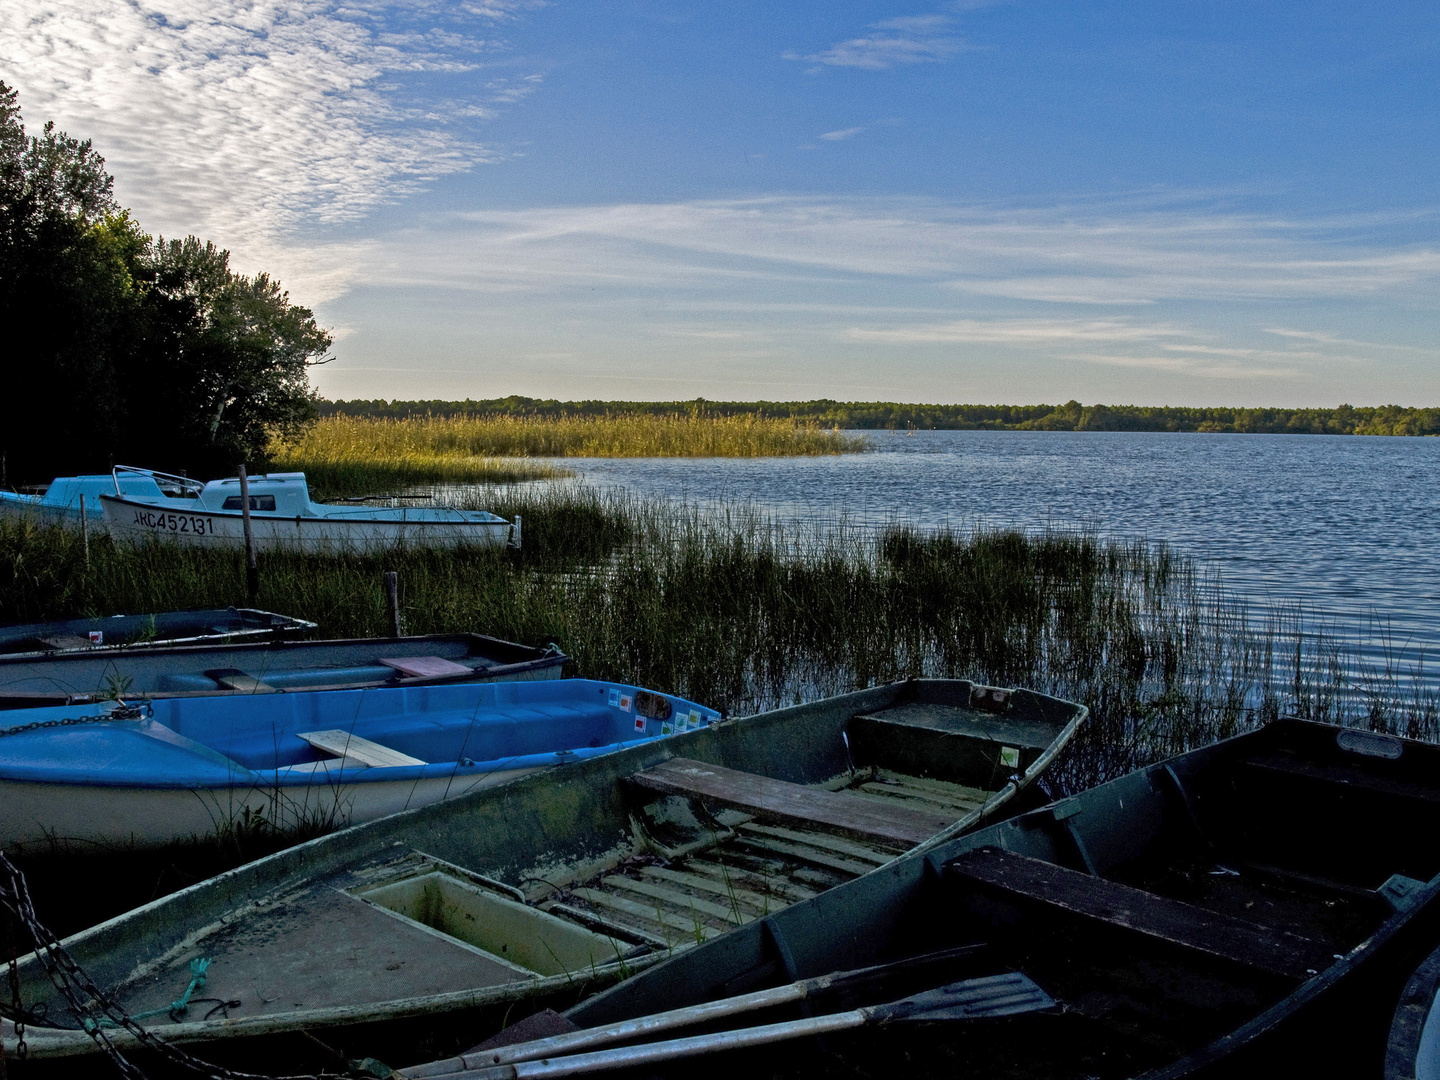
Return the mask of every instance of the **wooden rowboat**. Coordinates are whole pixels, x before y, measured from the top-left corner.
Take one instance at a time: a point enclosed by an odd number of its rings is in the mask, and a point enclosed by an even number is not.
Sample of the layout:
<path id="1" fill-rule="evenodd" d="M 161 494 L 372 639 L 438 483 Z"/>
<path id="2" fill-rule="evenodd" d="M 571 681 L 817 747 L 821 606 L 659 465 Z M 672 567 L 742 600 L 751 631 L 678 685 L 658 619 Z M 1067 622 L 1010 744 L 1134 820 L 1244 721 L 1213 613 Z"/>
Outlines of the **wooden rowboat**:
<path id="1" fill-rule="evenodd" d="M 568 1020 L 589 1029 L 834 971 L 899 961 L 949 948 L 962 958 L 928 985 L 997 972 L 1023 973 L 1059 1004 L 1054 1009 L 979 1025 L 940 1028 L 928 1041 L 834 1037 L 827 1041 L 826 1075 L 882 1075 L 901 1053 L 911 1075 L 1098 1077 L 1366 1076 L 1377 1072 L 1393 1005 L 1408 974 L 1440 937 L 1440 747 L 1372 733 L 1286 720 L 1155 766 L 906 859 L 648 970 L 569 1011 Z M 766 1075 L 797 1076 L 818 1067 L 812 1043 L 763 1058 Z M 691 1075 L 730 1075 L 760 1066 L 760 1058 L 731 1055 L 677 1065 Z M 415 1075 L 448 1075 L 456 1069 L 431 1066 Z M 550 1059 L 553 1075 L 571 1075 Z M 819 1016 L 828 1003 L 809 1002 Z"/>
<path id="2" fill-rule="evenodd" d="M 81 703 L 122 695 L 128 700 L 421 685 L 452 682 L 559 678 L 568 657 L 553 646 L 543 650 L 476 634 L 456 634 L 377 639 L 342 639 L 322 641 L 277 641 L 161 647 L 153 646 L 10 656 L 0 655 L 0 709 Z"/>
<path id="3" fill-rule="evenodd" d="M 1073 736 L 1086 711 L 1080 706 L 1021 690 L 998 690 L 952 680 L 894 684 L 714 725 L 319 838 L 174 894 L 66 940 L 67 952 L 131 1015 L 161 1011 L 155 1032 L 211 1058 L 294 1070 L 324 1064 L 316 1040 L 349 1055 L 410 1062 L 461 1049 L 477 1027 L 499 1028 L 507 1014 L 544 1004 L 571 1004 L 585 993 L 738 927 L 766 924 L 786 906 L 873 871 L 905 851 L 1007 812 Z M 31 1026 L 27 1034 L 32 1064 L 98 1051 L 34 960 L 20 965 L 22 1000 L 47 1003 L 49 1028 Z M 199 1008 L 166 1013 L 200 961 L 207 960 L 205 995 L 236 1003 L 207 1017 Z"/>

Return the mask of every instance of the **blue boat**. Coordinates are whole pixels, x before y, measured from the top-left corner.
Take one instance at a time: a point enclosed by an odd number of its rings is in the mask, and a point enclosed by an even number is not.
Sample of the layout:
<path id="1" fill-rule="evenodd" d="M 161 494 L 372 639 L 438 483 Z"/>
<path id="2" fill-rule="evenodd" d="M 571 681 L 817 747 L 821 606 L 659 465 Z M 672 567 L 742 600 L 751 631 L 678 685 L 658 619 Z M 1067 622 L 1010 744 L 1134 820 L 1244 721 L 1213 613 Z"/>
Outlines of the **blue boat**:
<path id="1" fill-rule="evenodd" d="M 120 495 L 140 502 L 157 503 L 182 494 L 184 479 L 138 470 L 119 469 L 113 474 L 86 475 L 55 478 L 41 495 L 0 490 L 0 519 L 27 520 L 40 524 L 61 525 L 78 528 L 83 516 L 92 528 L 104 529 L 104 516 L 100 495 Z"/>
<path id="2" fill-rule="evenodd" d="M 621 684 L 576 679 L 184 699 L 14 710 L 0 730 L 0 844 L 10 850 L 47 842 L 155 845 L 193 836 L 212 836 L 239 822 L 264 821 L 282 828 L 352 824 L 456 797 L 531 773 L 703 726 L 719 719 L 719 713 L 683 699 Z"/>

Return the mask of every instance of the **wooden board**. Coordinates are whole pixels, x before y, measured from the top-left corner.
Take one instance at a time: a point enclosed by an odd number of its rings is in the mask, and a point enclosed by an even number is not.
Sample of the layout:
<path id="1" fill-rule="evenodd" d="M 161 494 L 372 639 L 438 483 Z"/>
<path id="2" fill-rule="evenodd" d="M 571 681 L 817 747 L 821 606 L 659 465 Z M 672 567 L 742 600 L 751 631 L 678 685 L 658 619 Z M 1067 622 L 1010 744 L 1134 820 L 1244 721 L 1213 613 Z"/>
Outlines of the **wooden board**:
<path id="1" fill-rule="evenodd" d="M 238 669 L 213 669 L 205 672 L 206 677 L 210 678 L 225 689 L 250 692 L 275 692 L 276 688 Z"/>
<path id="2" fill-rule="evenodd" d="M 922 842 L 958 819 L 948 814 L 902 804 L 887 806 L 875 799 L 780 781 L 687 759 L 677 758 L 630 777 L 632 782 L 648 790 L 724 804 L 764 818 L 834 829 L 849 834 L 911 846 Z"/>
<path id="3" fill-rule="evenodd" d="M 469 675 L 475 674 L 472 667 L 437 656 L 418 656 L 397 658 L 378 658 L 378 663 L 392 668 L 406 676 L 432 678 Z"/>
<path id="4" fill-rule="evenodd" d="M 373 767 L 390 767 L 424 765 L 424 761 L 404 754 L 396 750 L 341 730 L 327 730 L 314 732 L 296 733 L 298 737 L 317 749 Z"/>
<path id="5" fill-rule="evenodd" d="M 993 848 L 981 848 L 946 865 L 946 873 L 1022 899 L 1074 915 L 1264 971 L 1303 980 L 1329 964 L 1332 959 L 1324 947 L 1308 938 L 1226 915 L 1033 858 Z"/>

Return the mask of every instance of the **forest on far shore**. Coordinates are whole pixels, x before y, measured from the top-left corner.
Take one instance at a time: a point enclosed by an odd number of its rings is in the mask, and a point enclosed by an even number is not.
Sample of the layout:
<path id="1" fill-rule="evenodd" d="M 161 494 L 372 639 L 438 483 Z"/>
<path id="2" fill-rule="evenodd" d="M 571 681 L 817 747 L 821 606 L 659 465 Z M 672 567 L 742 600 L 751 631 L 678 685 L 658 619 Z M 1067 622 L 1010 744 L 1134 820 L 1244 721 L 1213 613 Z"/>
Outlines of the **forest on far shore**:
<path id="1" fill-rule="evenodd" d="M 723 402 L 701 399 L 662 402 L 630 401 L 564 401 L 514 396 L 499 399 L 454 401 L 316 400 L 318 415 L 398 419 L 423 416 L 533 416 L 539 418 L 642 415 L 754 416 L 849 429 L 1124 431 L 1415 436 L 1440 435 L 1440 407 L 1385 406 L 1320 408 L 1254 408 L 1085 405 L 1073 400 L 1061 405 L 951 405 L 880 402 L 843 402 L 827 399 L 793 402 Z"/>

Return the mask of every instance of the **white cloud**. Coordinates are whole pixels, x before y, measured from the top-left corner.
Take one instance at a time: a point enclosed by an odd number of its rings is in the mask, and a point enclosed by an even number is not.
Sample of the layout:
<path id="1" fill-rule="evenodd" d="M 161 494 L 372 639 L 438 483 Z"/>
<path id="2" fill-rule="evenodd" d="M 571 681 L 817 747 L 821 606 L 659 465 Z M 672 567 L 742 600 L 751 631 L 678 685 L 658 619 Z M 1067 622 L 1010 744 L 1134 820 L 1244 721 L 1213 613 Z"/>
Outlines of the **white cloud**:
<path id="1" fill-rule="evenodd" d="M 802 55 L 791 52 L 784 53 L 785 59 L 803 59 L 820 65 L 882 70 L 898 65 L 942 61 L 950 58 L 962 49 L 963 43 L 948 32 L 953 21 L 947 14 L 927 15 L 893 18 L 871 24 L 870 29 L 878 32 L 838 43 L 821 52 Z"/>
<path id="2" fill-rule="evenodd" d="M 865 127 L 861 126 L 837 130 L 821 134 L 818 138 L 829 141 L 842 141 L 853 137 L 865 131 Z"/>
<path id="3" fill-rule="evenodd" d="M 908 344 L 936 344 L 978 343 L 1026 346 L 1068 344 L 1083 342 L 1152 341 L 1179 333 L 1178 328 L 1162 325 L 1146 325 L 1120 320 L 1096 320 L 1033 318 L 1024 319 L 998 318 L 985 320 L 965 319 L 936 324 L 902 326 L 878 329 L 852 328 L 845 333 L 852 340 Z"/>
<path id="4" fill-rule="evenodd" d="M 91 137 L 117 176 L 117 195 L 148 229 L 170 235 L 197 233 L 235 251 L 238 263 L 269 266 L 296 286 L 306 265 L 324 261 L 324 252 L 297 254 L 291 235 L 304 228 L 354 220 L 445 173 L 465 169 L 494 155 L 453 124 L 458 117 L 478 117 L 533 90 L 534 80 L 492 81 L 449 109 L 421 111 L 407 105 L 393 81 L 415 71 L 470 73 L 504 44 L 487 36 L 494 23 L 513 17 L 521 4 L 489 2 L 456 9 L 422 3 L 402 7 L 303 0 L 32 0 L 0 5 L 0 76 L 19 90 L 28 127 L 49 119 L 76 136 Z M 319 296 L 335 288 L 333 270 L 314 283 Z"/>

